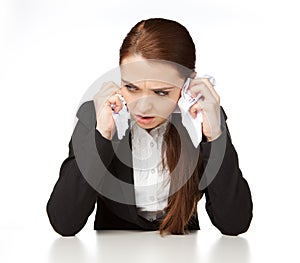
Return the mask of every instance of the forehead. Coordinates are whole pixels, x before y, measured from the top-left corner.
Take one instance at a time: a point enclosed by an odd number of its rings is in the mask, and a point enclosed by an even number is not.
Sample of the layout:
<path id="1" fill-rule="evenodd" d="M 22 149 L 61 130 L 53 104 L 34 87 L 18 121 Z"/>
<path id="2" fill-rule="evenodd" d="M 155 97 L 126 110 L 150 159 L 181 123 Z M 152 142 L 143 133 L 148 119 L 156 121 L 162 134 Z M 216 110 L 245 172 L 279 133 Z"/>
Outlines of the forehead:
<path id="1" fill-rule="evenodd" d="M 153 83 L 162 84 L 171 86 L 182 87 L 184 82 L 184 78 L 180 75 L 177 67 L 170 62 L 165 61 L 161 60 L 148 60 L 144 59 L 142 60 L 138 60 L 134 58 L 124 59 L 120 67 L 121 75 L 123 79 L 129 82 L 134 83 L 148 81 Z"/>

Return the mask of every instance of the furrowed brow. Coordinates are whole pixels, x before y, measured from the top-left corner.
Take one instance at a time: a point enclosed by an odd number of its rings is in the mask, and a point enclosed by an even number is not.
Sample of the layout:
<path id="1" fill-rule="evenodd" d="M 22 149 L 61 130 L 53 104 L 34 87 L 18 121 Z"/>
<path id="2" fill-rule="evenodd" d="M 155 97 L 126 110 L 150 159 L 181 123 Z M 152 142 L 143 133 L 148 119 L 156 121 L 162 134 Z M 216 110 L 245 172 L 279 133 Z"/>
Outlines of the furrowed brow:
<path id="1" fill-rule="evenodd" d="M 168 87 L 156 88 L 152 89 L 153 91 L 157 91 L 171 89 L 176 88 L 173 86 Z M 129 84 L 137 88 L 139 88 L 137 86 L 130 82 L 123 79 L 120 79 L 127 84 Z"/>
<path id="2" fill-rule="evenodd" d="M 120 79 L 127 84 L 129 84 L 134 87 L 137 88 L 139 88 L 137 86 L 130 82 L 123 79 Z"/>

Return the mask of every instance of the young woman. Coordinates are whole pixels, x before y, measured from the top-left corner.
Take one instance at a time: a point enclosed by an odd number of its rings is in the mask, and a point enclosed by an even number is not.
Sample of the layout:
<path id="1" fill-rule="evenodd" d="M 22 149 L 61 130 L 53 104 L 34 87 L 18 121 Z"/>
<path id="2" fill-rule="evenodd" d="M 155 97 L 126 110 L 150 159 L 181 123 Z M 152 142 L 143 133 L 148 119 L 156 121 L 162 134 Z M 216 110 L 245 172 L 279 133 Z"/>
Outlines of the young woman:
<path id="1" fill-rule="evenodd" d="M 60 175 L 47 204 L 47 213 L 51 224 L 55 231 L 64 236 L 73 236 L 84 227 L 97 202 L 97 209 L 94 224 L 94 230 L 114 229 L 160 230 L 160 233 L 185 234 L 189 230 L 200 230 L 197 213 L 197 203 L 205 194 L 206 202 L 206 210 L 212 222 L 224 235 L 237 235 L 248 230 L 252 217 L 252 201 L 249 187 L 239 168 L 238 159 L 226 122 L 227 117 L 220 103 L 220 98 L 211 82 L 208 78 L 197 78 L 195 70 L 195 47 L 192 39 L 186 28 L 177 22 L 160 18 L 139 21 L 128 33 L 120 49 L 121 88 L 113 82 L 105 83 L 92 101 L 83 103 L 77 113 L 78 121 L 69 144 L 69 157 L 61 164 Z M 188 110 L 188 114 L 196 121 L 200 115 L 203 121 L 197 127 L 197 135 L 202 134 L 201 143 L 195 145 L 188 127 L 183 125 L 183 115 L 177 112 L 179 101 L 182 97 L 182 88 L 189 77 L 188 89 L 193 98 L 202 95 Z M 129 122 L 122 120 L 121 125 L 129 125 L 123 136 L 117 136 L 118 129 L 116 116 L 121 117 L 122 108 L 130 113 Z"/>

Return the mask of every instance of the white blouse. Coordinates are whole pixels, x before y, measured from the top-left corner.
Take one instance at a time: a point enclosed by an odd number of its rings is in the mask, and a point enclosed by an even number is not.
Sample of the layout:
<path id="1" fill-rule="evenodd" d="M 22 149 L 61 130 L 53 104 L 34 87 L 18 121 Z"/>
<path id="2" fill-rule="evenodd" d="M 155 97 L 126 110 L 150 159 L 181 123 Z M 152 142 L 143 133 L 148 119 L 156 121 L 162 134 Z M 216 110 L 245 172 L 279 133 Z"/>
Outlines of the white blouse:
<path id="1" fill-rule="evenodd" d="M 168 167 L 163 172 L 162 167 L 162 158 L 161 149 L 163 140 L 163 136 L 169 121 L 169 119 L 149 132 L 149 133 L 144 129 L 138 126 L 135 121 L 131 121 L 132 147 L 133 172 L 134 174 L 134 184 L 136 204 L 139 214 L 151 221 L 156 219 L 154 213 L 146 213 L 143 211 L 156 211 L 161 210 L 167 206 L 170 184 L 170 179 Z M 166 164 L 166 156 L 164 152 L 165 160 Z"/>

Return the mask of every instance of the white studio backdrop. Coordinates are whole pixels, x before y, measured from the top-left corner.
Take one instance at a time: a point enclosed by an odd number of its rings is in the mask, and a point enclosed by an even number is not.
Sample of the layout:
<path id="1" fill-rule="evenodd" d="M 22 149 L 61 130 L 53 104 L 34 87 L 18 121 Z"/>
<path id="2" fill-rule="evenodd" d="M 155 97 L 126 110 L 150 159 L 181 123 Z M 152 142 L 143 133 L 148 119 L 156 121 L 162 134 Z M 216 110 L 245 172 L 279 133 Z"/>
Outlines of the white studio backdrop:
<path id="1" fill-rule="evenodd" d="M 6 232 L 0 239 L 4 257 L 18 259 L 18 253 L 14 253 L 14 248 L 18 246 L 22 259 L 33 256 L 25 247 L 20 247 L 21 234 L 28 244 L 33 243 L 37 253 L 44 253 L 57 237 L 50 225 L 46 213 L 46 204 L 58 176 L 60 166 L 68 154 L 68 146 L 78 105 L 83 95 L 93 82 L 103 74 L 118 66 L 119 49 L 125 36 L 138 21 L 153 17 L 161 17 L 176 20 L 188 29 L 196 45 L 197 55 L 196 71 L 200 74 L 206 73 L 214 76 L 217 82 L 216 90 L 221 98 L 221 103 L 228 117 L 227 123 L 239 158 L 240 167 L 251 188 L 254 205 L 254 217 L 249 231 L 243 235 L 250 248 L 251 262 L 260 262 L 265 259 L 277 262 L 298 257 L 295 238 L 300 234 L 297 224 L 300 218 L 298 205 L 299 161 L 299 113 L 298 104 L 300 44 L 298 26 L 300 22 L 296 1 L 275 1 L 265 0 L 243 1 L 238 0 L 184 1 L 100 1 L 16 0 L 12 1 L 0 0 L 0 37 L 1 137 L 1 189 L 0 193 L 1 211 L 0 227 Z M 204 199 L 198 206 L 201 231 L 209 231 L 209 236 L 220 235 L 210 222 L 204 208 Z M 94 212 L 84 229 L 77 235 L 82 238 L 93 230 Z M 35 240 L 35 233 L 42 233 L 40 241 Z"/>

